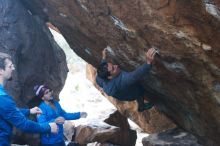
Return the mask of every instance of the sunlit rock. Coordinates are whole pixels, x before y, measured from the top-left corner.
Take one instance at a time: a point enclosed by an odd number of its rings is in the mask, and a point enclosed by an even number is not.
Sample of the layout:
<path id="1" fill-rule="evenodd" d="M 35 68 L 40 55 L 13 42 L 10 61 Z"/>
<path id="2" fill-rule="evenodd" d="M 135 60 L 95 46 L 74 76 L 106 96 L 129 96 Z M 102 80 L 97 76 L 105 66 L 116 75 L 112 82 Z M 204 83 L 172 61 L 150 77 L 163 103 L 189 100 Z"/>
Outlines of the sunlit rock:
<path id="1" fill-rule="evenodd" d="M 126 146 L 134 146 L 136 142 L 137 136 L 137 132 L 134 130 L 130 129 L 129 123 L 128 122 L 127 117 L 124 116 L 117 111 L 113 112 L 115 113 L 110 114 L 108 118 L 103 121 L 111 125 L 116 126 L 120 128 L 119 132 L 116 133 L 114 137 L 108 141 L 110 142 L 117 145 Z"/>
<path id="2" fill-rule="evenodd" d="M 115 136 L 115 135 L 119 130 L 119 128 L 114 126 L 109 125 L 105 123 L 97 122 L 99 123 L 95 123 L 86 125 L 80 125 L 76 127 L 76 130 L 75 141 L 80 144 L 86 144 L 95 142 L 104 143 L 106 142 Z"/>

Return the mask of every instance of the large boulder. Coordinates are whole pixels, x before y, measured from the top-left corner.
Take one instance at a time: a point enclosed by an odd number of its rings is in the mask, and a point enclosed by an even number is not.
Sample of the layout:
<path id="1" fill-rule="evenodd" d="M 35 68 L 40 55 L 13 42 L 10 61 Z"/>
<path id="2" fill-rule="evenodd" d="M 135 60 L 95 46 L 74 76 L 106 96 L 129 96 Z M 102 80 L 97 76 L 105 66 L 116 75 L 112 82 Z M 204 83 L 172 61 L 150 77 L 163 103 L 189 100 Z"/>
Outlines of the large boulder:
<path id="1" fill-rule="evenodd" d="M 127 117 L 123 116 L 119 111 L 115 111 L 114 113 L 110 114 L 108 118 L 103 121 L 111 125 L 116 126 L 120 128 L 119 132 L 116 133 L 114 137 L 115 138 L 109 139 L 111 140 L 107 141 L 117 145 L 126 146 L 134 146 L 136 144 L 137 134 L 135 130 L 130 129 L 130 126 L 128 122 Z"/>
<path id="2" fill-rule="evenodd" d="M 99 146 L 113 144 L 113 145 L 128 146 L 134 146 L 136 142 L 137 136 L 136 132 L 135 130 L 131 130 L 128 122 L 126 117 L 122 115 L 117 111 L 115 111 L 115 112 L 109 115 L 110 116 L 103 121 L 105 122 L 99 122 L 99 119 L 94 122 L 84 125 L 80 125 L 76 127 L 74 136 L 73 137 L 72 141 L 75 141 L 81 145 L 85 145 L 91 143 L 94 145 L 101 145 Z M 96 143 L 92 143 L 94 142 L 96 142 Z"/>
<path id="3" fill-rule="evenodd" d="M 90 143 L 97 142 L 101 143 L 105 143 L 111 139 L 111 138 L 115 137 L 115 135 L 119 130 L 119 128 L 114 126 L 109 125 L 103 122 L 100 122 L 96 123 L 92 123 L 85 125 L 80 125 L 76 127 L 75 139 L 74 140 L 81 145 L 84 145 Z"/>
<path id="4" fill-rule="evenodd" d="M 149 135 L 149 136 L 142 139 L 143 146 L 202 146 L 202 145 L 198 143 L 198 139 L 194 136 L 192 134 L 188 133 L 181 129 L 177 128 L 173 129 L 172 129 L 165 132 L 153 134 Z"/>
<path id="5" fill-rule="evenodd" d="M 75 128 L 74 129 L 73 123 L 69 122 L 65 122 L 64 126 L 65 132 L 64 134 L 66 138 L 70 141 L 70 140 L 74 142 L 74 141 L 80 144 L 81 145 L 91 145 L 109 146 L 113 145 L 130 146 L 134 146 L 136 142 L 137 136 L 137 134 L 135 130 L 130 129 L 130 127 L 127 118 L 119 113 L 118 111 L 115 111 L 109 115 L 110 116 L 106 115 L 107 118 L 103 121 L 105 122 L 99 122 L 101 121 L 97 119 L 95 120 L 89 120 L 86 124 L 80 125 Z"/>

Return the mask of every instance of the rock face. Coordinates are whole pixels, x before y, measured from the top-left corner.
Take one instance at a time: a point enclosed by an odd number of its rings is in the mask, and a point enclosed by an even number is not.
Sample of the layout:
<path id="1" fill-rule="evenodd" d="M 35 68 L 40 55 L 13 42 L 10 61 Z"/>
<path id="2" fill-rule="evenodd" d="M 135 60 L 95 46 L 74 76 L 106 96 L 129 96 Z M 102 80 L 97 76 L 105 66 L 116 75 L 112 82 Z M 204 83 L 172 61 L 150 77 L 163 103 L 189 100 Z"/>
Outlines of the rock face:
<path id="1" fill-rule="evenodd" d="M 135 130 L 131 130 L 128 122 L 127 117 L 123 116 L 119 111 L 116 111 L 113 113 L 105 120 L 103 121 L 111 125 L 116 126 L 120 128 L 119 132 L 115 134 L 115 137 L 107 141 L 117 145 L 124 146 L 134 146 L 136 142 L 137 136 L 136 132 Z"/>
<path id="2" fill-rule="evenodd" d="M 17 101 L 18 105 L 26 105 L 34 95 L 33 90 L 34 85 L 39 84 L 46 84 L 52 87 L 56 93 L 59 93 L 64 84 L 68 70 L 66 64 L 65 55 L 62 50 L 55 42 L 44 21 L 37 16 L 32 15 L 19 1 L 15 1 L 9 0 L 10 1 L 0 0 L 1 13 L 0 14 L 0 51 L 7 53 L 11 55 L 16 69 L 13 80 L 9 82 L 7 82 L 6 86 L 9 92 Z"/>
<path id="3" fill-rule="evenodd" d="M 76 127 L 76 130 L 75 141 L 81 145 L 85 145 L 86 144 L 95 142 L 104 143 L 108 141 L 110 139 L 116 136 L 114 136 L 119 130 L 119 128 L 114 126 L 109 125 L 103 122 L 102 123 L 98 122 L 100 123 L 95 123 L 87 125 L 81 125 Z"/>
<path id="4" fill-rule="evenodd" d="M 56 92 L 56 94 L 60 92 L 64 84 L 68 70 L 66 64 L 65 56 L 63 52 L 55 42 L 49 30 L 46 26 L 44 21 L 37 16 L 32 15 L 19 1 L 7 0 L 0 0 L 0 52 L 4 52 L 11 55 L 16 69 L 13 75 L 13 80 L 6 83 L 6 89 L 8 90 L 9 94 L 13 96 L 16 101 L 18 105 L 23 107 L 27 105 L 30 106 L 37 105 L 37 103 L 33 97 L 34 96 L 33 89 L 34 85 L 39 84 L 46 84 L 52 87 Z M 27 141 L 21 139 L 27 136 L 21 135 L 23 137 L 21 138 L 18 137 L 16 143 L 23 141 L 23 143 L 27 143 Z M 36 142 L 31 145 L 36 145 Z"/>
<path id="5" fill-rule="evenodd" d="M 75 135 L 72 140 L 77 142 L 81 145 L 85 145 L 90 143 L 90 145 L 101 145 L 99 146 L 109 145 L 130 146 L 134 146 L 136 142 L 137 137 L 136 132 L 135 130 L 131 130 L 129 124 L 127 120 L 127 117 L 123 116 L 117 111 L 113 113 L 106 119 L 100 125 L 100 122 L 91 125 L 91 124 L 77 126 L 76 129 Z M 92 143 L 95 142 L 97 143 Z"/>
<path id="6" fill-rule="evenodd" d="M 175 129 L 169 130 L 165 132 L 158 134 L 152 134 L 148 137 L 143 138 L 142 142 L 143 144 L 143 146 L 203 146 L 199 144 L 198 141 L 195 136 L 192 135 L 188 133 L 183 131 L 183 130 L 177 128 Z"/>
<path id="7" fill-rule="evenodd" d="M 24 32 L 21 28 L 39 24 L 32 21 L 27 21 L 25 17 L 18 17 L 22 15 L 17 12 L 21 11 L 30 17 L 36 17 L 40 20 L 49 21 L 59 29 L 69 43 L 72 49 L 80 56 L 88 62 L 96 67 L 101 57 L 101 52 L 104 47 L 109 46 L 109 51 L 113 60 L 117 63 L 125 70 L 132 70 L 144 62 L 144 53 L 148 47 L 153 46 L 157 47 L 160 51 L 160 58 L 156 59 L 150 76 L 143 81 L 146 90 L 149 94 L 148 97 L 156 100 L 158 109 L 167 115 L 178 125 L 188 131 L 196 135 L 203 144 L 208 145 L 218 145 L 220 142 L 219 138 L 220 132 L 220 64 L 219 58 L 220 54 L 220 18 L 219 14 L 220 0 L 126 0 L 70 0 L 72 1 L 26 0 L 15 1 L 11 0 L 1 0 L 1 23 L 3 15 L 11 15 L 21 18 L 23 23 L 22 27 L 17 23 L 19 19 L 15 19 L 9 16 L 1 25 L 1 39 L 4 38 L 4 44 L 23 44 L 18 41 L 26 42 L 31 37 L 23 37 L 31 31 Z M 48 53 L 41 62 L 32 61 L 22 65 L 19 63 L 36 58 L 28 56 L 24 57 L 24 52 L 38 54 L 41 48 L 30 50 L 27 48 L 36 47 L 34 42 L 33 45 L 26 44 L 10 46 L 0 44 L 6 52 L 14 52 L 10 49 L 16 48 L 20 61 L 16 66 L 24 74 L 20 74 L 19 79 L 30 83 L 36 75 L 28 76 L 25 68 L 32 63 L 32 67 L 36 62 L 39 66 L 44 65 L 44 61 L 53 54 Z M 16 9 L 16 5 L 20 4 L 21 1 L 26 8 L 26 11 Z M 11 22 L 18 27 L 3 27 Z M 14 34 L 6 29 L 12 29 L 19 33 Z M 31 89 L 19 93 L 26 95 Z M 4 11 L 7 6 L 11 6 L 9 11 Z M 35 43 L 44 36 L 35 38 Z M 26 85 L 30 88 L 31 84 L 21 84 Z M 44 72 L 35 68 L 35 71 Z M 59 86 L 57 81 L 54 86 Z M 50 80 L 54 79 L 50 75 Z M 52 63 L 55 60 L 50 59 Z M 47 66 L 46 70 L 51 68 Z M 19 39 L 15 40 L 19 35 Z M 23 47 L 26 49 L 18 49 Z M 31 23 L 33 25 L 26 25 Z M 43 42 L 47 41 L 43 39 Z"/>

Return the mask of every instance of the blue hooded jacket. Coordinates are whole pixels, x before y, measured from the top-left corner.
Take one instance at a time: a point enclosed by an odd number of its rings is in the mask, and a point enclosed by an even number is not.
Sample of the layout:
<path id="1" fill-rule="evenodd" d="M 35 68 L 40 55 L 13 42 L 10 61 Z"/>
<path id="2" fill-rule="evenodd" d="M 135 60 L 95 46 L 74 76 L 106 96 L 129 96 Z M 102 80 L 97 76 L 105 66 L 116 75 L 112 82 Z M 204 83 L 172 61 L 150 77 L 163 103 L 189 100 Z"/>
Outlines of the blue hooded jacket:
<path id="1" fill-rule="evenodd" d="M 39 107 L 42 111 L 42 113 L 37 119 L 39 123 L 47 123 L 54 122 L 56 118 L 61 116 L 62 117 L 66 120 L 72 120 L 79 119 L 80 117 L 80 112 L 72 113 L 67 113 L 63 110 L 58 102 L 54 101 L 55 109 L 54 109 L 49 105 L 44 102 L 41 103 Z M 44 144 L 56 144 L 62 142 L 63 140 L 64 135 L 63 134 L 63 124 L 58 124 L 58 129 L 59 127 L 58 134 L 42 134 L 41 137 L 41 143 Z"/>
<path id="2" fill-rule="evenodd" d="M 10 144 L 12 133 L 13 126 L 15 126 L 17 128 L 26 132 L 37 133 L 50 133 L 51 130 L 49 125 L 47 124 L 39 124 L 30 120 L 29 120 L 24 116 L 28 116 L 30 114 L 30 110 L 28 109 L 22 109 L 20 110 L 17 108 L 15 103 L 11 96 L 8 95 L 5 91 L 2 85 L 0 85 L 0 129 L 0 146 L 9 146 Z"/>

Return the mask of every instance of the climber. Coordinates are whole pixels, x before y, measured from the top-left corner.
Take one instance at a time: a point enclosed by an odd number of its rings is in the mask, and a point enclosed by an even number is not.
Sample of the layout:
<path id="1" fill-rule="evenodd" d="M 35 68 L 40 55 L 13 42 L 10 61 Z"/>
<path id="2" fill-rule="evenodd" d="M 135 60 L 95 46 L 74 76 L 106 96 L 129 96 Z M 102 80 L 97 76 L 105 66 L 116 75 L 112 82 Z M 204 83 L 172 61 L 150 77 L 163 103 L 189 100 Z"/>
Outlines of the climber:
<path id="1" fill-rule="evenodd" d="M 43 111 L 41 112 L 43 113 L 38 116 L 37 117 L 38 123 L 42 124 L 43 123 L 48 123 L 52 121 L 56 123 L 58 123 L 57 124 L 59 128 L 58 134 L 54 135 L 55 134 L 41 134 L 41 146 L 65 146 L 64 140 L 63 137 L 64 137 L 63 132 L 63 125 L 66 119 L 67 120 L 75 120 L 81 118 L 86 118 L 88 113 L 84 112 L 68 113 L 63 110 L 61 106 L 58 102 L 54 100 L 53 95 L 52 97 L 53 90 L 47 86 L 45 85 L 36 85 L 34 88 L 35 93 L 36 97 L 42 99 L 42 101 L 39 107 Z"/>
<path id="2" fill-rule="evenodd" d="M 57 133 L 58 128 L 56 124 L 52 122 L 43 124 L 39 124 L 30 120 L 29 120 L 24 116 L 28 116 L 30 114 L 36 114 L 41 113 L 41 110 L 37 107 L 30 109 L 18 109 L 12 97 L 8 95 L 3 86 L 6 82 L 7 80 L 11 80 L 12 78 L 12 71 L 15 70 L 14 66 L 12 63 L 11 58 L 8 54 L 2 53 L 0 51 L 0 112 L 0 145 L 3 146 L 9 146 L 11 141 L 12 133 L 13 126 L 26 132 L 37 133 L 48 133 L 52 132 L 53 133 Z"/>
<path id="3" fill-rule="evenodd" d="M 96 81 L 99 86 L 103 88 L 104 91 L 107 95 L 112 96 L 117 99 L 121 101 L 131 101 L 136 100 L 138 104 L 138 111 L 141 112 L 147 109 L 149 109 L 153 107 L 153 103 L 149 102 L 148 103 L 144 103 L 144 90 L 143 88 L 138 81 L 148 73 L 151 68 L 151 64 L 154 58 L 156 51 L 155 49 L 151 48 L 146 52 L 146 62 L 135 70 L 131 72 L 126 72 L 120 69 L 118 65 L 114 65 L 111 63 L 106 61 L 106 49 L 103 50 L 102 55 L 102 60 L 98 67 L 97 68 L 97 72 Z"/>

